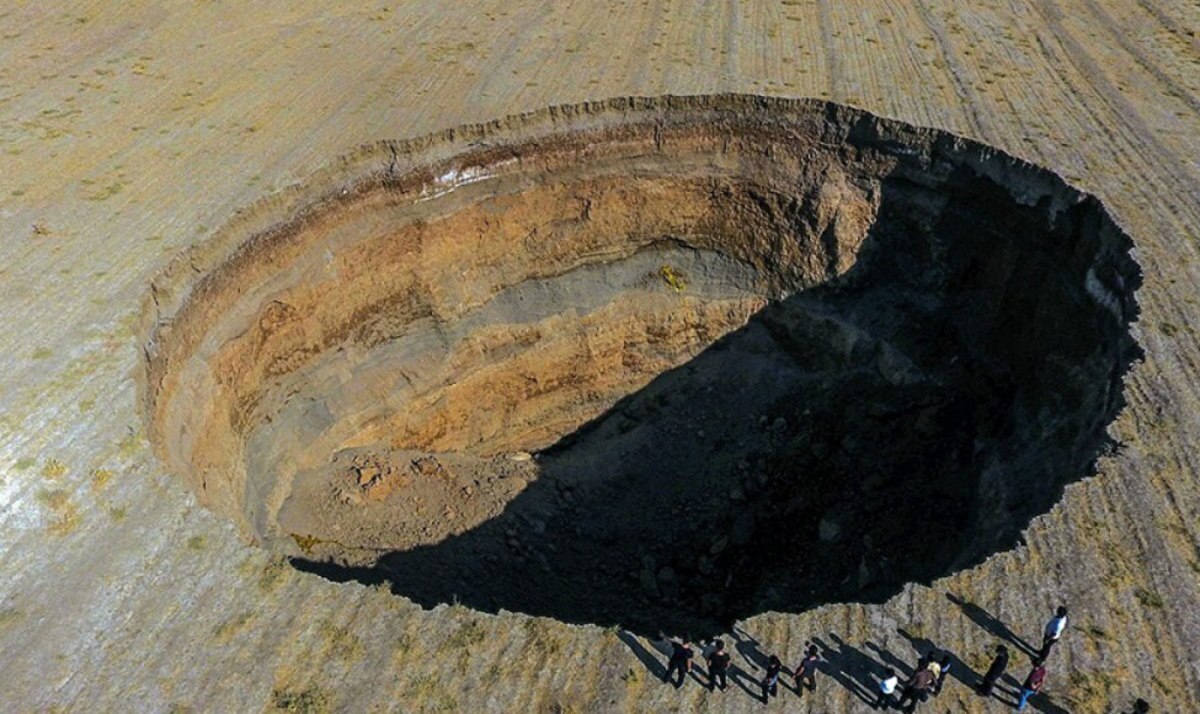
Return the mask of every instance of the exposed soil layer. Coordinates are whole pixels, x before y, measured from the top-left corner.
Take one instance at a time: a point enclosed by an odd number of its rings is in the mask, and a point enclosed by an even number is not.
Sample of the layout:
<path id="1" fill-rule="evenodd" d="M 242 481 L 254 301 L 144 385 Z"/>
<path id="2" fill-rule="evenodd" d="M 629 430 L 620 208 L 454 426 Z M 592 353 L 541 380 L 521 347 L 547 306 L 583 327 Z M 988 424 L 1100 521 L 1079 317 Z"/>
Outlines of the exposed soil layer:
<path id="1" fill-rule="evenodd" d="M 395 591 L 427 605 L 451 601 L 640 629 L 709 631 L 763 610 L 799 610 L 822 602 L 884 598 L 906 582 L 944 575 L 1014 544 L 1026 523 L 1055 503 L 1064 484 L 1085 475 L 1107 444 L 1105 428 L 1121 406 L 1122 377 L 1138 349 L 1129 334 L 1139 276 L 1127 239 L 1097 202 L 1043 170 L 962 139 L 822 103 L 719 97 L 641 102 L 598 123 L 577 107 L 543 135 L 490 131 L 488 140 L 450 157 L 392 144 L 365 151 L 371 169 L 339 177 L 328 194 L 269 227 L 240 237 L 197 275 L 167 277 L 173 296 L 147 340 L 146 409 L 157 450 L 210 506 L 232 518 L 266 546 L 297 557 L 300 567 L 334 577 L 391 582 Z"/>

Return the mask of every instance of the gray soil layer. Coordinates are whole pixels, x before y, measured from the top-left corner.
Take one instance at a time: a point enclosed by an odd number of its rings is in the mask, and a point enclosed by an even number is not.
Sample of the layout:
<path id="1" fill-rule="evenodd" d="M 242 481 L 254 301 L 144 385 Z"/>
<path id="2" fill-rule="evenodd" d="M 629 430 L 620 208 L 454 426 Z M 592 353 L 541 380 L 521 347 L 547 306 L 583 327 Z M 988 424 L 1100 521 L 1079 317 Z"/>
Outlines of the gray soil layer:
<path id="1" fill-rule="evenodd" d="M 943 648 L 955 665 L 932 711 L 990 712 L 1007 708 L 1054 606 L 1069 604 L 1072 618 L 1033 712 L 1125 713 L 1140 696 L 1157 712 L 1200 712 L 1200 260 L 1199 5 L 1173 0 L 648 2 L 167 0 L 85 3 L 44 0 L 0 7 L 0 639 L 0 710 L 19 712 L 857 712 L 887 666 L 907 676 L 919 654 Z M 735 658 L 729 693 L 661 684 L 666 658 L 658 627 L 721 631 Z M 793 668 L 810 640 L 824 657 L 817 691 L 760 703 L 756 683 L 769 653 Z M 975 195 L 934 168 L 936 154 L 962 157 L 1001 189 Z M 976 697 L 971 688 L 1001 642 L 1015 654 L 998 699 Z M 956 217 L 955 227 L 899 228 L 883 209 L 908 204 L 933 192 L 900 215 Z M 906 189 L 877 160 L 908 166 Z M 182 320 L 189 300 L 208 317 Z"/>
<path id="2" fill-rule="evenodd" d="M 600 124 L 568 119 L 543 136 L 490 133 L 487 148 L 433 161 L 414 151 L 405 170 L 342 177 L 321 201 L 234 245 L 206 274 L 165 275 L 155 288 L 179 295 L 174 313 L 152 303 L 145 384 L 150 434 L 163 455 L 205 500 L 303 571 L 378 584 L 428 607 L 457 602 L 484 611 L 510 610 L 572 622 L 712 635 L 760 612 L 804 610 L 832 602 L 884 602 L 909 582 L 929 582 L 1015 545 L 1030 519 L 1044 512 L 1112 446 L 1105 430 L 1123 404 L 1122 377 L 1140 352 L 1129 333 L 1141 273 L 1129 255 L 1132 244 L 1097 202 L 1047 172 L 971 142 L 823 103 L 784 103 L 751 96 L 613 103 L 632 112 Z"/>

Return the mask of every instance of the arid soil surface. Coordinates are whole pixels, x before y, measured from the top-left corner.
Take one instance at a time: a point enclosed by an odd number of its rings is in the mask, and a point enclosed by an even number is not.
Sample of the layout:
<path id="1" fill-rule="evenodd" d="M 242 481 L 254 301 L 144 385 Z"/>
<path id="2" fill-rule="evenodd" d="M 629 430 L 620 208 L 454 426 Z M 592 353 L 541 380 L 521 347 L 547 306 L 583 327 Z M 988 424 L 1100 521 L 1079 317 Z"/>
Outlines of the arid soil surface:
<path id="1" fill-rule="evenodd" d="M 1196 314 L 1200 12 L 1188 3 L 839 3 L 788 1 L 715 7 L 693 3 L 269 3 L 28 4 L 0 10 L 0 310 L 0 405 L 0 645 L 4 702 L 16 711 L 752 711 L 766 653 L 794 666 L 807 639 L 826 656 L 818 693 L 771 703 L 771 710 L 854 711 L 885 665 L 910 668 L 919 652 L 945 647 L 957 663 L 937 710 L 996 710 L 967 690 L 998 641 L 1024 653 L 1057 603 L 1071 605 L 1072 625 L 1054 653 L 1040 711 L 1117 712 L 1141 695 L 1163 712 L 1200 709 L 1200 573 Z M 722 634 L 735 651 L 736 685 L 722 696 L 664 686 L 658 629 Z"/>

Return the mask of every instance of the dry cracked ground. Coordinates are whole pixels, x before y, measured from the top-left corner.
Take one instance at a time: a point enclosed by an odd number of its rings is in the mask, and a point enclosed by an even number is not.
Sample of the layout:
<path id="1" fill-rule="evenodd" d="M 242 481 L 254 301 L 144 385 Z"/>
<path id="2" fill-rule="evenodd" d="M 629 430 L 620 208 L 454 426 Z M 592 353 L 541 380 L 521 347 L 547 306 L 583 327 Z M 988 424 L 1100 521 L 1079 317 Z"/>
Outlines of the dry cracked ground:
<path id="1" fill-rule="evenodd" d="M 1200 195 L 1200 8 L 1193 3 L 1092 0 L 1017 2 L 500 2 L 212 2 L 20 3 L 0 9 L 0 345 L 0 657 L 4 710 L 21 712 L 860 711 L 886 666 L 906 673 L 929 650 L 949 652 L 955 668 L 931 711 L 1003 711 L 1054 606 L 1069 604 L 1072 618 L 1035 711 L 1119 712 L 1140 696 L 1162 712 L 1200 711 L 1200 415 L 1200 335 L 1196 333 Z M 664 633 L 724 638 L 735 656 L 730 692 L 663 685 Z M 809 641 L 824 655 L 816 693 L 761 702 L 757 683 L 769 653 L 794 666 Z M 988 701 L 970 693 L 997 643 L 1015 652 L 1002 696 Z"/>

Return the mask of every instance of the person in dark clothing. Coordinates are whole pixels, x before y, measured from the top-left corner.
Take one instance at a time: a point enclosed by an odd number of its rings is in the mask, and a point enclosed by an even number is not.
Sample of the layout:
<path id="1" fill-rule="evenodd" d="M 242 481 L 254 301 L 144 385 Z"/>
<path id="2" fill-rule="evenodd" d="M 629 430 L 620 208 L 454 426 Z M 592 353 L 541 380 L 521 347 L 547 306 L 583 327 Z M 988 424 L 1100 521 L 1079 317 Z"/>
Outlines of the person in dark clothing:
<path id="1" fill-rule="evenodd" d="M 943 654 L 940 661 L 940 670 L 933 688 L 933 692 L 934 696 L 938 696 L 941 692 L 947 677 L 950 671 L 952 663 L 951 658 L 949 654 Z"/>
<path id="2" fill-rule="evenodd" d="M 672 651 L 664 681 L 672 682 L 672 674 L 678 671 L 678 681 L 672 683 L 677 688 L 682 687 L 687 673 L 691 673 L 692 659 L 694 654 L 691 644 L 686 638 L 679 640 L 671 640 Z"/>
<path id="3" fill-rule="evenodd" d="M 1134 703 L 1131 714 L 1149 714 L 1150 710 L 1150 705 L 1146 700 L 1139 698 Z"/>
<path id="4" fill-rule="evenodd" d="M 1007 648 L 1003 645 L 998 645 L 995 657 L 984 675 L 983 680 L 980 685 L 978 691 L 981 696 L 991 696 L 995 684 L 1004 673 L 1007 668 L 1009 659 Z"/>
<path id="5" fill-rule="evenodd" d="M 718 685 L 723 692 L 727 689 L 727 675 L 731 660 L 730 655 L 725 651 L 723 641 L 718 639 L 713 641 L 713 650 L 706 658 L 708 667 L 709 685 L 709 690 L 713 691 Z"/>
<path id="6" fill-rule="evenodd" d="M 1046 660 L 1053 646 L 1058 642 L 1066 628 L 1068 620 L 1067 615 L 1068 611 L 1065 606 L 1061 606 L 1056 610 L 1056 615 L 1049 620 L 1044 629 L 1042 646 L 1038 656 L 1038 660 Z"/>
<path id="7" fill-rule="evenodd" d="M 770 655 L 766 668 L 765 676 L 762 681 L 762 686 L 763 690 L 762 699 L 764 703 L 768 702 L 770 696 L 777 696 L 778 681 L 782 671 L 782 663 L 778 656 L 774 655 Z"/>
<path id="8" fill-rule="evenodd" d="M 936 680 L 936 675 L 929 668 L 929 661 L 923 656 L 918 662 L 916 671 L 906 684 L 902 695 L 897 707 L 910 714 L 915 711 L 917 704 L 926 700 Z"/>
<path id="9" fill-rule="evenodd" d="M 895 671 L 890 668 L 886 670 L 884 678 L 879 682 L 879 693 L 877 699 L 872 705 L 873 709 L 887 709 L 895 705 L 896 702 L 894 694 L 898 686 L 898 678 Z"/>
<path id="10" fill-rule="evenodd" d="M 809 691 L 815 691 L 815 677 L 819 660 L 818 648 L 814 645 L 809 645 L 804 658 L 795 670 L 795 681 L 798 694 L 802 694 L 802 687 L 806 687 Z"/>
<path id="11" fill-rule="evenodd" d="M 1023 711 L 1030 699 L 1041 690 L 1046 675 L 1046 671 L 1042 659 L 1036 659 L 1033 663 L 1033 668 L 1023 683 L 1017 707 L 1017 711 Z"/>

